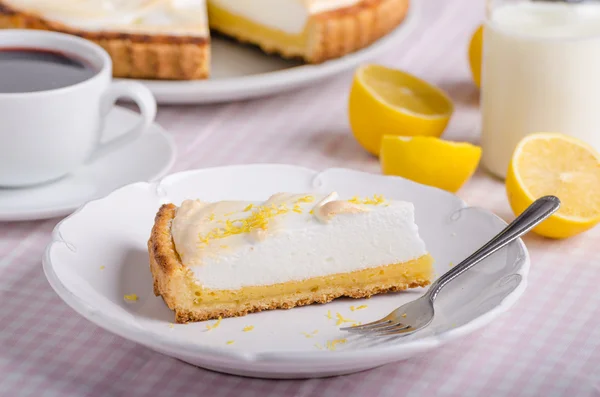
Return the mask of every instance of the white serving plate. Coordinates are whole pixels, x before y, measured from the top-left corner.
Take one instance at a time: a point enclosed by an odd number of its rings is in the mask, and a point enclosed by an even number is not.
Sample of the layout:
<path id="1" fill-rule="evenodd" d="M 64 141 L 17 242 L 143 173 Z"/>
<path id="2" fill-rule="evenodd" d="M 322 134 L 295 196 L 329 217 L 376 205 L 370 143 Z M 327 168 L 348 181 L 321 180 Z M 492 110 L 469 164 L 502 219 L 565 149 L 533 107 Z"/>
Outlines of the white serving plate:
<path id="1" fill-rule="evenodd" d="M 160 104 L 197 104 L 216 103 L 260 97 L 291 90 L 312 84 L 350 69 L 398 45 L 417 25 L 422 4 L 420 0 L 411 2 L 408 14 L 404 21 L 393 31 L 368 47 L 343 57 L 315 65 L 308 65 L 264 53 L 256 48 L 218 37 L 211 38 L 212 53 L 211 58 L 211 78 L 207 80 L 189 81 L 136 80 L 145 84 L 153 93 Z"/>
<path id="2" fill-rule="evenodd" d="M 51 285 L 62 299 L 81 315 L 109 331 L 163 353 L 202 367 L 227 373 L 258 377 L 281 378 L 319 377 L 352 373 L 408 358 L 468 334 L 490 322 L 514 303 L 525 289 L 530 258 L 522 241 L 518 240 L 467 272 L 444 289 L 436 301 L 436 318 L 428 328 L 405 338 L 359 339 L 353 337 L 333 351 L 317 349 L 315 343 L 325 346 L 327 341 L 348 336 L 326 316 L 328 310 L 362 322 L 378 319 L 400 305 L 419 296 L 424 289 L 378 296 L 366 300 L 340 300 L 324 305 L 315 305 L 287 310 L 268 311 L 237 318 L 224 319 L 218 328 L 208 331 L 205 326 L 215 321 L 173 326 L 174 316 L 161 299 L 154 296 L 146 249 L 146 245 L 156 211 L 161 204 L 171 202 L 179 205 L 185 198 L 263 200 L 275 192 L 337 191 L 343 196 L 382 194 L 391 199 L 409 200 L 415 204 L 417 221 L 421 235 L 434 258 L 437 276 L 447 271 L 451 262 L 456 264 L 506 225 L 502 220 L 486 210 L 468 207 L 457 197 L 446 192 L 399 178 L 370 174 L 344 169 L 330 169 L 319 173 L 305 168 L 283 165 L 243 165 L 199 170 L 173 174 L 156 183 L 136 183 L 122 188 L 102 199 L 90 202 L 57 225 L 43 261 L 44 271 Z M 140 297 L 137 302 L 125 302 L 124 295 L 134 293 Z M 368 305 L 367 309 L 352 312 L 349 306 Z M 305 337 L 301 332 L 319 331 L 311 338 Z M 241 331 L 247 324 L 255 326 L 252 332 Z"/>

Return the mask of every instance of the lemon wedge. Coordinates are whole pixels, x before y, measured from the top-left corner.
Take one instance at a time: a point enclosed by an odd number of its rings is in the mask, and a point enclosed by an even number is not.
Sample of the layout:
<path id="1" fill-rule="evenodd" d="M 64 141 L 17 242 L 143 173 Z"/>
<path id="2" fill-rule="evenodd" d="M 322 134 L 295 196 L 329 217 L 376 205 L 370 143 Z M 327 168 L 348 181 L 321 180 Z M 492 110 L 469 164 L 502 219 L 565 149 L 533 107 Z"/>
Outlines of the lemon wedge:
<path id="1" fill-rule="evenodd" d="M 440 137 L 446 127 L 453 111 L 453 104 L 449 97 L 440 89 L 416 77 L 402 71 L 378 65 L 366 65 L 356 70 L 349 97 L 349 120 L 354 135 L 358 142 L 369 152 L 375 155 L 379 154 L 382 137 L 386 135 L 419 136 L 429 136 Z"/>
<path id="2" fill-rule="evenodd" d="M 473 80 L 477 87 L 481 87 L 481 77 L 482 61 L 483 39 L 483 25 L 480 25 L 476 31 L 473 34 L 470 41 L 469 46 L 468 54 L 470 67 Z"/>
<path id="3" fill-rule="evenodd" d="M 555 133 L 540 133 L 530 135 L 522 139 L 515 149 L 509 168 L 506 180 L 506 189 L 509 201 L 514 213 L 518 215 L 537 198 L 546 195 L 556 195 L 561 201 L 561 208 L 533 230 L 544 237 L 557 238 L 566 238 L 580 233 L 593 227 L 600 222 L 600 154 L 584 142 L 566 135 Z"/>
<path id="4" fill-rule="evenodd" d="M 384 136 L 381 147 L 380 160 L 383 174 L 400 176 L 422 184 L 437 187 L 452 192 L 457 192 L 473 174 L 478 166 L 481 155 L 481 148 L 468 143 L 446 141 L 432 137 L 412 137 Z"/>

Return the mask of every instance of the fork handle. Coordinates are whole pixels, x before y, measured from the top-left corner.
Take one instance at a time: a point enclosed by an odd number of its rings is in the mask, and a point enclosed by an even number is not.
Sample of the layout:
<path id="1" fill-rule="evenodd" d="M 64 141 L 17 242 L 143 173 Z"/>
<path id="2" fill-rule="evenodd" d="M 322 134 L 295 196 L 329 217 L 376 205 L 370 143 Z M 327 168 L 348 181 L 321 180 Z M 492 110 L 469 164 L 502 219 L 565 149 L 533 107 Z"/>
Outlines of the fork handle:
<path id="1" fill-rule="evenodd" d="M 438 294 L 446 285 L 457 277 L 465 272 L 481 261 L 526 233 L 559 209 L 560 205 L 560 200 L 554 196 L 545 196 L 538 199 L 533 203 L 520 215 L 504 229 L 487 243 L 471 255 L 443 275 L 433 283 L 427 293 L 432 301 L 436 298 Z"/>

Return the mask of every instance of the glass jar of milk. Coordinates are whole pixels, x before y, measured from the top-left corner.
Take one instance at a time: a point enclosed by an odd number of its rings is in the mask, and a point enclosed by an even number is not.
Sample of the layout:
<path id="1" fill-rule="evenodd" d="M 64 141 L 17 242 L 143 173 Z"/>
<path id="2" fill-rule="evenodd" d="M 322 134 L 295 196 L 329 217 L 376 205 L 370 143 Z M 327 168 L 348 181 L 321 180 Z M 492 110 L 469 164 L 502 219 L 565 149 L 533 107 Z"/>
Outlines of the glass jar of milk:
<path id="1" fill-rule="evenodd" d="M 504 179 L 515 146 L 526 135 L 537 132 L 558 132 L 570 135 L 585 141 L 600 151 L 600 1 L 488 0 L 487 15 L 484 32 L 481 110 L 482 108 L 482 128 L 483 166 L 496 175 Z"/>

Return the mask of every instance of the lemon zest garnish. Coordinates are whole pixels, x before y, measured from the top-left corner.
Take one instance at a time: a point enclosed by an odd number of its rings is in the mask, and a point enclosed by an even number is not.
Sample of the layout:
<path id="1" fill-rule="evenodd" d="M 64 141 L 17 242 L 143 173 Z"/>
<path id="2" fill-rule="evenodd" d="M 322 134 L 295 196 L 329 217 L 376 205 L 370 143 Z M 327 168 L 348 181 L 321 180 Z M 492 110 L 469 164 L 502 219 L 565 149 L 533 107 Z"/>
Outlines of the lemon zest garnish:
<path id="1" fill-rule="evenodd" d="M 242 211 L 246 212 L 250 211 L 254 206 L 253 204 L 250 204 Z"/>
<path id="2" fill-rule="evenodd" d="M 124 295 L 124 299 L 128 301 L 137 301 L 138 299 L 138 298 L 137 294 L 131 294 L 127 295 L 128 294 Z"/>
<path id="3" fill-rule="evenodd" d="M 365 309 L 369 306 L 362 304 L 364 305 L 361 305 L 355 308 L 355 310 L 360 310 Z"/>
<path id="4" fill-rule="evenodd" d="M 453 267 L 454 266 L 453 262 L 450 262 L 449 265 L 449 267 Z"/>
<path id="5" fill-rule="evenodd" d="M 297 213 L 302 213 L 302 211 L 301 207 L 297 204 L 296 203 L 293 207 L 293 211 Z"/>
<path id="6" fill-rule="evenodd" d="M 385 199 L 383 195 L 379 195 L 375 194 L 372 198 L 368 198 L 362 199 L 356 196 L 352 197 L 348 202 L 356 204 L 377 205 L 383 204 L 385 201 Z"/>
<path id="7" fill-rule="evenodd" d="M 408 315 L 405 313 L 401 315 L 403 318 L 404 318 Z"/>
<path id="8" fill-rule="evenodd" d="M 338 312 L 339 313 L 336 313 L 337 320 L 336 325 L 340 325 L 344 323 L 353 323 L 356 321 L 354 320 L 353 320 L 345 318 Z"/>
<path id="9" fill-rule="evenodd" d="M 213 221 L 215 218 L 215 214 L 213 213 L 211 213 L 208 218 L 209 221 Z"/>
<path id="10" fill-rule="evenodd" d="M 336 340 L 328 341 L 326 346 L 328 350 L 334 351 L 336 349 L 336 345 L 341 344 L 343 344 L 347 342 L 347 339 L 334 339 Z"/>
<path id="11" fill-rule="evenodd" d="M 174 328 L 174 324 L 173 323 L 169 323 L 169 328 Z"/>
<path id="12" fill-rule="evenodd" d="M 243 332 L 248 332 L 253 330 L 254 328 L 254 326 L 252 325 L 248 325 L 250 326 L 247 326 L 243 328 Z"/>
<path id="13" fill-rule="evenodd" d="M 103 264 L 101 267 L 100 265 L 100 270 L 104 270 L 105 268 L 105 267 Z"/>
<path id="14" fill-rule="evenodd" d="M 302 197 L 297 200 L 296 202 L 299 203 L 310 203 L 314 201 L 315 200 L 314 196 L 308 195 L 303 197 Z"/>
<path id="15" fill-rule="evenodd" d="M 313 215 L 314 214 L 314 210 L 311 209 L 309 212 L 310 215 Z"/>
<path id="16" fill-rule="evenodd" d="M 322 350 L 323 350 L 323 347 L 318 343 L 317 343 L 314 345 L 317 349 Z"/>
<path id="17" fill-rule="evenodd" d="M 311 338 L 319 332 L 318 330 L 314 330 L 312 333 L 302 332 L 303 335 L 307 338 Z"/>
<path id="18" fill-rule="evenodd" d="M 223 249 L 227 249 L 230 247 L 227 245 L 220 245 L 220 248 Z"/>
<path id="19" fill-rule="evenodd" d="M 230 340 L 225 343 L 228 345 L 230 345 L 236 342 L 234 340 Z"/>
<path id="20" fill-rule="evenodd" d="M 328 319 L 332 319 L 331 310 L 328 310 L 327 314 L 326 315 L 326 316 Z"/>
<path id="21" fill-rule="evenodd" d="M 259 229 L 266 230 L 271 219 L 278 215 L 284 214 L 288 212 L 288 208 L 284 205 L 278 207 L 273 204 L 269 206 L 256 206 L 249 217 L 245 218 L 225 221 L 225 226 L 213 229 L 206 234 L 199 236 L 200 243 L 205 245 L 209 243 L 210 240 L 223 238 L 239 234 L 248 233 L 254 230 Z"/>
<path id="22" fill-rule="evenodd" d="M 222 320 L 222 318 L 223 317 L 219 316 L 216 322 L 211 325 L 206 325 L 206 328 L 209 330 L 215 329 L 215 328 L 219 327 L 220 324 Z"/>
<path id="23" fill-rule="evenodd" d="M 352 324 L 353 328 L 355 326 L 358 326 L 362 324 L 362 322 L 356 322 Z"/>

